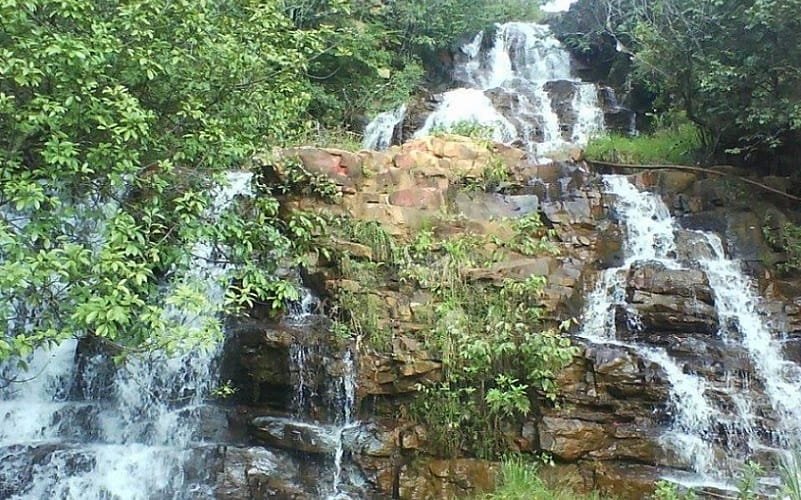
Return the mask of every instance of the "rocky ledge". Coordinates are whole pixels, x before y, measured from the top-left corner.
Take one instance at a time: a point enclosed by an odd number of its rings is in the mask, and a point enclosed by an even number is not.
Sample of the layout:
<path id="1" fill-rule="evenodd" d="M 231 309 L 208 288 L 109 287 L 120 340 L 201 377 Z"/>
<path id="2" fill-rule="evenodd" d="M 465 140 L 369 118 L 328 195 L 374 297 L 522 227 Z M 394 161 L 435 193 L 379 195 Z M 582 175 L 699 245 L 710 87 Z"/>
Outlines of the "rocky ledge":
<path id="1" fill-rule="evenodd" d="M 312 210 L 377 224 L 391 236 L 408 241 L 424 228 L 443 234 L 465 233 L 510 238 L 508 221 L 539 212 L 559 251 L 534 257 L 509 251 L 496 265 L 472 271 L 469 279 L 500 283 L 506 278 L 546 277 L 541 300 L 546 324 L 577 317 L 601 270 L 620 264 L 622 233 L 609 216 L 610 200 L 586 165 L 574 163 L 531 164 L 521 151 L 496 144 L 485 144 L 452 135 L 416 140 L 383 152 L 303 148 L 281 151 L 279 157 L 297 159 L 306 171 L 332 180 L 343 194 L 336 203 L 305 197 L 283 199 L 284 210 Z M 424 347 L 431 290 L 409 287 L 376 271 L 374 277 L 349 275 L 340 262 L 315 257 L 304 272 L 305 283 L 324 299 L 320 312 L 332 316 L 330 306 L 344 293 L 371 311 L 372 327 L 384 332 L 383 346 L 357 344 L 356 414 L 360 423 L 342 434 L 343 445 L 368 497 L 422 499 L 470 495 L 493 488 L 499 465 L 469 456 L 438 456 L 426 425 L 408 417 L 420 385 L 441 380 L 443 364 L 437 353 Z M 543 474 L 582 491 L 595 490 L 624 499 L 647 498 L 659 477 L 688 470 L 691 466 L 665 446 L 662 435 L 671 417 L 668 378 L 661 367 L 627 346 L 587 344 L 577 337 L 578 355 L 557 377 L 559 392 L 554 402 L 537 393 L 529 394 L 537 411 L 507 433 L 511 451 L 553 457 L 554 467 L 544 467 Z M 298 397 L 307 399 L 306 413 L 319 421 L 332 421 L 326 410 L 330 381 L 340 372 L 341 359 L 325 318 L 315 326 L 290 326 L 255 320 L 235 330 L 226 350 L 223 372 L 238 388 L 228 420 L 241 437 L 240 447 L 226 452 L 234 468 L 221 476 L 220 493 L 224 498 L 309 498 L 318 494 L 309 477 L 330 466 L 331 428 L 288 421 Z M 625 277 L 625 303 L 614 312 L 621 334 L 630 339 L 646 340 L 686 363 L 686 368 L 722 384 L 725 372 L 751 369 L 745 358 L 723 349 L 716 335 L 719 323 L 707 277 L 698 269 L 674 270 L 654 261 L 633 267 Z M 688 228 L 718 229 L 730 241 L 750 240 L 749 245 L 733 247 L 737 256 L 752 260 L 772 312 L 787 328 L 791 341 L 801 333 L 801 307 L 798 281 L 777 277 L 764 263 L 772 251 L 764 239 L 749 240 L 765 205 L 781 214 L 784 208 L 765 201 L 734 213 L 725 210 L 716 181 L 682 173 L 643 173 L 632 178 L 638 185 L 661 191 Z M 381 248 L 342 238 L 332 243 L 350 260 L 379 268 Z M 291 360 L 298 346 L 306 346 L 317 371 L 304 375 Z M 690 231 L 679 235 L 679 252 L 691 257 L 704 249 Z M 282 162 L 256 159 L 257 166 L 280 178 Z M 275 457 L 261 445 L 289 457 L 291 465 L 278 466 Z M 305 376 L 306 394 L 297 395 L 298 377 Z M 506 173 L 497 180 L 488 175 L 500 167 Z M 755 401 L 759 401 L 759 387 L 753 387 Z"/>

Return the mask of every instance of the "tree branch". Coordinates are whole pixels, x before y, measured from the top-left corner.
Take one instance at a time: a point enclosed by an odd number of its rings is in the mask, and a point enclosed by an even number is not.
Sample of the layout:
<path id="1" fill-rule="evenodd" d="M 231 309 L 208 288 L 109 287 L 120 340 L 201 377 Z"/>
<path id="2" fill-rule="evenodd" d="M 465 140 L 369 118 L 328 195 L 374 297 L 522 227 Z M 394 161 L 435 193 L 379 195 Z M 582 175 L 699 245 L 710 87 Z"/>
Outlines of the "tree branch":
<path id="1" fill-rule="evenodd" d="M 678 170 L 715 175 L 734 178 L 748 184 L 788 199 L 801 202 L 801 197 L 795 196 L 753 180 L 741 176 L 704 167 L 679 165 L 654 165 L 632 164 L 625 164 L 592 160 L 584 160 L 589 164 L 603 167 L 637 169 L 642 170 Z M 724 167 L 729 168 L 734 168 L 728 165 L 717 165 L 718 168 Z"/>

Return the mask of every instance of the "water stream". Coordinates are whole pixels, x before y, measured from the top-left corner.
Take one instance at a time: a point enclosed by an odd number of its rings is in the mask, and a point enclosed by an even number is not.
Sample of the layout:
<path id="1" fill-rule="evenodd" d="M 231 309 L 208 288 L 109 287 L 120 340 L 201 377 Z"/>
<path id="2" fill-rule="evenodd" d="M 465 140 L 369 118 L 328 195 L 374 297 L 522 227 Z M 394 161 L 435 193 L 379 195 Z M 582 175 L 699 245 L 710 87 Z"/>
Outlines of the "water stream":
<path id="1" fill-rule="evenodd" d="M 212 497 L 212 480 L 204 465 L 216 446 L 200 433 L 199 421 L 213 408 L 206 404 L 215 385 L 217 348 L 203 349 L 195 347 L 184 354 L 172 357 L 160 354 L 129 356 L 124 365 L 115 367 L 102 346 L 70 339 L 50 349 L 41 348 L 31 356 L 27 372 L 10 363 L 0 367 L 3 378 L 19 380 L 0 389 L 0 497 L 15 499 L 41 499 L 48 498 L 85 500 L 170 498 L 183 499 Z M 210 306 L 204 314 L 173 309 L 166 312 L 171 320 L 187 328 L 207 320 L 222 307 L 223 291 L 220 281 L 228 269 L 215 255 L 211 244 L 201 241 L 195 245 L 189 271 L 177 281 L 195 286 L 206 295 Z M 213 220 L 239 196 L 249 196 L 251 173 L 231 172 L 227 185 L 215 189 L 208 215 Z"/>
<path id="2" fill-rule="evenodd" d="M 720 236 L 707 232 L 686 232 L 697 239 L 696 255 L 678 249 L 676 234 L 681 230 L 658 195 L 638 190 L 625 176 L 604 176 L 605 191 L 613 197 L 612 213 L 624 230 L 624 261 L 622 265 L 604 270 L 594 291 L 589 295 L 580 335 L 591 343 L 615 346 L 632 351 L 640 357 L 661 367 L 670 386 L 670 408 L 671 424 L 662 437 L 662 444 L 684 458 L 696 474 L 696 484 L 723 486 L 736 475 L 745 461 L 761 453 L 776 453 L 798 439 L 801 419 L 801 397 L 797 390 L 801 382 L 801 369 L 783 358 L 780 344 L 760 310 L 760 301 L 751 279 L 743 272 L 740 263 L 727 257 Z M 720 325 L 718 335 L 733 352 L 745 352 L 755 369 L 751 375 L 732 368 L 720 379 L 697 373 L 667 349 L 648 344 L 641 335 L 634 340 L 621 338 L 614 315 L 623 309 L 630 329 L 639 329 L 637 311 L 626 302 L 626 279 L 633 267 L 651 262 L 675 270 L 701 270 L 708 279 Z M 764 396 L 757 387 L 764 387 Z"/>
<path id="3" fill-rule="evenodd" d="M 396 133 L 397 127 L 402 123 L 407 111 L 406 105 L 402 105 L 394 110 L 380 113 L 365 127 L 362 147 L 366 149 L 375 150 L 384 150 L 391 146 Z"/>
<path id="4" fill-rule="evenodd" d="M 440 129 L 447 130 L 464 122 L 480 124 L 490 129 L 496 141 L 508 143 L 520 141 L 534 157 L 545 157 L 573 147 L 585 145 L 591 136 L 603 129 L 604 117 L 598 103 L 598 89 L 594 84 L 582 82 L 571 75 L 571 59 L 569 53 L 553 35 L 548 26 L 531 23 L 511 22 L 496 26 L 492 43 L 486 43 L 487 33 L 481 32 L 459 49 L 453 73 L 454 81 L 461 85 L 440 95 L 438 104 L 414 136 L 421 137 Z M 384 149 L 390 145 L 397 126 L 407 109 L 403 108 L 379 114 L 366 128 L 364 146 L 368 148 Z"/>
<path id="5" fill-rule="evenodd" d="M 360 423 L 356 420 L 356 365 L 354 352 L 349 346 L 338 352 L 332 352 L 328 346 L 313 338 L 314 326 L 319 320 L 319 300 L 310 289 L 303 287 L 300 300 L 289 306 L 289 314 L 286 321 L 297 329 L 298 333 L 290 349 L 290 369 L 294 375 L 293 382 L 295 389 L 291 403 L 293 414 L 291 425 L 307 426 L 324 440 L 330 443 L 331 466 L 329 478 L 320 480 L 320 496 L 330 500 L 347 500 L 360 497 L 354 496 L 354 492 L 358 493 L 361 481 L 359 475 L 346 459 L 346 438 L 348 433 L 358 428 Z M 329 418 L 323 421 L 313 416 L 313 406 L 322 402 L 327 407 L 324 412 Z M 332 366 L 337 367 L 337 375 L 332 379 L 326 370 Z"/>

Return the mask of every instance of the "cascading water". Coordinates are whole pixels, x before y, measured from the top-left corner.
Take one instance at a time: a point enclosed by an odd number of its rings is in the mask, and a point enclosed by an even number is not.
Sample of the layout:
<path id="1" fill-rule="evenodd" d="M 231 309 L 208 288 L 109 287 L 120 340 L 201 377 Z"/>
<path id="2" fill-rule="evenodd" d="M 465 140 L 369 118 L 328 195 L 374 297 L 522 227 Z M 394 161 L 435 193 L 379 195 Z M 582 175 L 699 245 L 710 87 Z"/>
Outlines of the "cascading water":
<path id="1" fill-rule="evenodd" d="M 664 446 L 680 454 L 697 475 L 696 484 L 726 486 L 746 460 L 759 453 L 778 452 L 798 439 L 801 419 L 801 397 L 796 389 L 801 383 L 801 368 L 783 359 L 781 349 L 759 311 L 759 299 L 750 280 L 743 272 L 738 262 L 727 259 L 719 236 L 705 232 L 687 232 L 708 248 L 698 252 L 703 256 L 683 255 L 677 245 L 676 233 L 680 230 L 661 199 L 655 194 L 640 191 L 623 176 L 604 176 L 606 192 L 614 196 L 613 213 L 625 232 L 623 265 L 603 270 L 596 288 L 588 297 L 580 336 L 592 343 L 615 346 L 630 350 L 645 360 L 660 366 L 671 387 L 670 408 L 671 423 L 662 440 Z M 649 344 L 646 337 L 621 338 L 617 329 L 621 309 L 629 329 L 641 328 L 637 312 L 628 302 L 626 281 L 632 269 L 640 265 L 657 265 L 669 270 L 688 271 L 701 269 L 708 280 L 720 326 L 719 335 L 733 352 L 746 352 L 755 370 L 750 374 L 730 369 L 721 379 L 696 373 L 667 349 Z M 754 390 L 755 382 L 764 387 L 764 398 Z M 775 416 L 773 425 L 764 423 L 767 413 Z"/>
<path id="2" fill-rule="evenodd" d="M 474 122 L 493 129 L 494 140 L 505 142 L 521 141 L 536 155 L 547 155 L 572 146 L 586 144 L 589 137 L 603 129 L 603 114 L 598 105 L 596 85 L 572 79 L 569 54 L 545 25 L 513 22 L 497 26 L 494 40 L 490 48 L 484 47 L 484 33 L 480 33 L 472 41 L 461 48 L 461 60 L 454 69 L 454 78 L 465 86 L 446 92 L 436 110 L 428 116 L 422 128 L 415 133 L 416 137 L 424 136 L 439 128 L 447 129 L 462 122 Z M 558 100 L 554 93 L 564 93 Z"/>
<path id="3" fill-rule="evenodd" d="M 171 357 L 160 354 L 129 356 L 124 365 L 116 368 L 107 355 L 87 344 L 83 349 L 77 340 L 68 340 L 51 349 L 39 349 L 30 358 L 28 371 L 20 371 L 14 366 L 0 366 L 4 379 L 15 379 L 0 391 L 0 497 L 16 499 L 49 498 L 90 500 L 94 499 L 209 498 L 213 496 L 211 480 L 202 465 L 216 446 L 203 440 L 198 424 L 215 380 L 216 349 L 193 349 L 183 355 Z M 180 281 L 194 286 L 205 294 L 210 305 L 208 314 L 214 314 L 222 304 L 223 288 L 219 282 L 227 268 L 214 257 L 211 245 L 200 241 L 194 249 L 190 270 Z M 232 172 L 227 186 L 216 188 L 208 216 L 214 218 L 231 205 L 238 195 L 250 196 L 250 172 Z M 210 318 L 172 308 L 166 312 L 171 320 L 187 327 Z"/>
<path id="4" fill-rule="evenodd" d="M 335 430 L 336 444 L 334 455 L 334 475 L 331 494 L 327 498 L 331 500 L 345 500 L 351 498 L 347 493 L 341 491 L 343 475 L 348 473 L 344 468 L 343 460 L 345 451 L 344 440 L 344 434 L 359 425 L 354 420 L 354 414 L 356 389 L 355 366 L 352 351 L 346 350 L 342 358 L 343 372 L 340 383 L 341 391 L 337 409 L 342 413 L 337 417 L 339 425 Z"/>
<path id="5" fill-rule="evenodd" d="M 766 393 L 780 423 L 777 429 L 779 444 L 786 446 L 792 444 L 801 434 L 801 385 L 801 367 L 783 358 L 781 347 L 758 310 L 760 300 L 751 281 L 743 272 L 739 263 L 726 258 L 722 242 L 716 234 L 704 233 L 713 256 L 698 260 L 708 277 L 715 296 L 715 302 L 721 325 L 720 334 L 726 342 L 743 346 L 752 360 L 758 377 L 763 381 Z"/>
<path id="6" fill-rule="evenodd" d="M 328 340 L 320 339 L 318 335 L 330 336 L 327 319 L 319 315 L 320 301 L 309 288 L 302 287 L 300 300 L 288 305 L 290 314 L 284 319 L 295 331 L 294 341 L 290 347 L 290 369 L 294 376 L 292 382 L 295 388 L 291 403 L 292 419 L 262 418 L 261 422 L 271 422 L 280 426 L 308 429 L 326 443 L 327 462 L 326 470 L 330 470 L 329 480 L 321 479 L 318 485 L 318 495 L 329 500 L 347 500 L 359 497 L 361 480 L 358 472 L 346 459 L 346 441 L 348 434 L 358 429 L 360 424 L 355 418 L 356 392 L 356 366 L 353 350 L 349 347 L 333 350 Z"/>
<path id="7" fill-rule="evenodd" d="M 396 132 L 396 128 L 402 123 L 405 117 L 407 108 L 405 104 L 394 110 L 380 113 L 365 127 L 362 147 L 366 149 L 377 150 L 385 150 L 391 145 Z"/>

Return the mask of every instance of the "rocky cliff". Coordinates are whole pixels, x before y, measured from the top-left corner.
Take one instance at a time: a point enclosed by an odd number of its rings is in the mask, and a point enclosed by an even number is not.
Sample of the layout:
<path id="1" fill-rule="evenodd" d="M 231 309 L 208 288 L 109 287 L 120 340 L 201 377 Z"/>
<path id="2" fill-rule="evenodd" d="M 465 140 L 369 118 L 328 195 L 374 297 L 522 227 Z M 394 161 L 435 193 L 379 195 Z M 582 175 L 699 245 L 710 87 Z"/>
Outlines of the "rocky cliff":
<path id="1" fill-rule="evenodd" d="M 411 285 L 381 269 L 393 249 L 383 240 L 342 232 L 320 244 L 334 251 L 316 254 L 303 272 L 305 285 L 321 298 L 312 322 L 296 325 L 255 318 L 232 327 L 223 362 L 223 379 L 230 379 L 238 391 L 225 410 L 229 429 L 239 445 L 222 451 L 218 492 L 224 498 L 312 498 L 335 450 L 325 425 L 303 423 L 296 413 L 298 382 L 305 377 L 305 421 L 330 422 L 330 383 L 342 375 L 342 345 L 353 345 L 356 351 L 356 424 L 343 433 L 343 447 L 361 496 L 380 498 L 442 498 L 470 495 L 493 488 L 499 465 L 462 451 L 442 455 L 435 431 L 409 411 L 423 386 L 443 379 L 443 359 L 427 342 L 434 299 L 431 288 Z M 473 234 L 488 251 L 501 251 L 502 259 L 466 271 L 467 280 L 484 283 L 538 276 L 546 278 L 540 299 L 544 328 L 578 316 L 601 270 L 621 263 L 622 236 L 610 199 L 593 173 L 582 163 L 530 164 L 522 152 L 497 144 L 483 144 L 452 135 L 416 140 L 380 153 L 301 148 L 279 152 L 278 159 L 257 159 L 257 166 L 281 177 L 285 161 L 295 158 L 307 172 L 327 177 L 343 193 L 339 202 L 327 203 L 307 197 L 286 197 L 283 210 L 319 211 L 349 220 L 373 224 L 399 242 L 411 242 L 422 230 L 437 235 Z M 558 392 L 554 400 L 541 391 L 529 392 L 534 411 L 504 432 L 509 451 L 552 457 L 553 465 L 542 472 L 579 490 L 596 490 L 623 498 L 645 498 L 657 479 L 667 474 L 679 476 L 692 466 L 663 442 L 663 432 L 671 419 L 670 382 L 662 366 L 628 346 L 595 345 L 575 337 L 576 356 L 557 376 Z M 725 348 L 717 335 L 719 321 L 707 276 L 700 270 L 675 270 L 655 262 L 634 266 L 625 278 L 625 303 L 615 315 L 624 339 L 644 339 L 682 361 L 685 368 L 723 386 L 727 372 L 752 370 L 747 357 Z M 789 357 L 799 362 L 796 339 L 801 332 L 801 304 L 797 280 L 777 277 L 764 263 L 775 257 L 760 232 L 764 210 L 783 211 L 768 200 L 731 209 L 738 187 L 728 181 L 666 171 L 641 173 L 631 178 L 637 185 L 661 192 L 687 228 L 720 230 L 736 255 L 752 263 L 767 300 L 767 309 L 787 328 Z M 511 222 L 533 213 L 540 213 L 554 246 L 546 252 L 522 252 L 498 242 L 513 238 Z M 679 233 L 677 254 L 695 255 L 704 250 L 690 230 Z M 354 326 L 343 336 L 334 333 L 344 317 Z M 640 321 L 635 327 L 626 319 L 633 309 Z M 297 364 L 298 346 L 307 352 L 303 364 Z M 749 388 L 758 403 L 762 391 L 759 386 Z"/>

